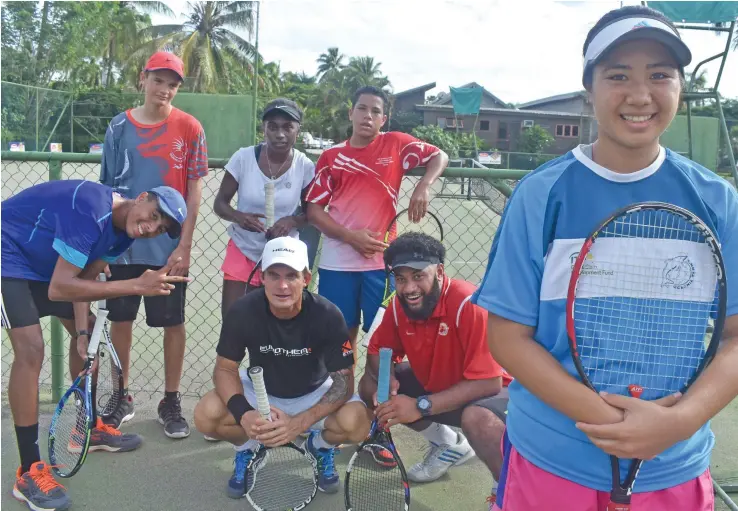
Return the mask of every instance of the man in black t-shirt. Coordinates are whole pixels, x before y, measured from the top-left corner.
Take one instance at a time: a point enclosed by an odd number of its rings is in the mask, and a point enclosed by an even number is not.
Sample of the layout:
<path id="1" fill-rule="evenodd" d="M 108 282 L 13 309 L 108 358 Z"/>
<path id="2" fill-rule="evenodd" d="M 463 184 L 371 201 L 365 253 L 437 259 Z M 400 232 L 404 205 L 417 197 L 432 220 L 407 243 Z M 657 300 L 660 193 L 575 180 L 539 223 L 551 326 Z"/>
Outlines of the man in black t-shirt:
<path id="1" fill-rule="evenodd" d="M 228 486 L 228 496 L 238 499 L 244 495 L 246 468 L 258 443 L 268 446 L 279 446 L 293 441 L 304 431 L 311 430 L 304 446 L 319 460 L 319 490 L 329 493 L 337 493 L 340 483 L 334 465 L 334 447 L 342 443 L 359 443 L 368 435 L 372 415 L 354 391 L 353 356 L 347 326 L 339 309 L 328 300 L 305 290 L 311 278 L 306 245 L 294 237 L 272 239 L 265 246 L 262 261 L 264 287 L 248 293 L 234 302 L 223 321 L 213 378 L 216 387 L 202 398 L 195 409 L 195 424 L 199 431 L 210 437 L 228 441 L 236 446 L 235 469 Z M 261 366 L 272 410 L 272 422 L 262 419 L 256 409 L 256 397 L 246 369 L 238 369 L 248 350 L 250 366 Z"/>

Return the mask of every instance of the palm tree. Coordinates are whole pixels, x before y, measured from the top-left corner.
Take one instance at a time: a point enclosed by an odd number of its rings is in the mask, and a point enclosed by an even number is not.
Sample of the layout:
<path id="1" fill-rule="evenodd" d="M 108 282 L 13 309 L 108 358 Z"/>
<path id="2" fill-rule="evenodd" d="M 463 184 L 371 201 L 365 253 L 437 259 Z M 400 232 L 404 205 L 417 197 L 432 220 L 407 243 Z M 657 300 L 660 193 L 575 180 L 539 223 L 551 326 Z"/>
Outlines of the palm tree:
<path id="1" fill-rule="evenodd" d="M 339 48 L 335 47 L 328 48 L 327 53 L 322 53 L 316 61 L 319 65 L 316 77 L 320 80 L 327 74 L 339 72 L 345 68 L 345 66 L 342 61 L 346 57 L 339 52 Z"/>
<path id="2" fill-rule="evenodd" d="M 255 2 L 245 1 L 204 1 L 202 2 L 188 2 L 189 14 L 185 23 L 153 26 L 143 31 L 154 38 L 154 43 L 160 47 L 166 44 L 171 44 L 184 61 L 190 87 L 195 92 L 214 91 L 225 84 L 217 83 L 219 79 L 224 80 L 226 87 L 230 79 L 225 60 L 232 60 L 241 68 L 250 72 L 255 54 L 255 49 L 251 43 L 235 33 L 234 30 L 244 30 L 250 35 L 253 29 Z"/>
<path id="3" fill-rule="evenodd" d="M 148 53 L 152 53 L 157 49 L 150 44 L 150 37 L 141 36 L 141 31 L 151 25 L 150 13 L 154 13 L 174 17 L 174 13 L 164 2 L 154 1 L 123 1 L 113 3 L 114 7 L 111 13 L 111 17 L 108 21 L 109 31 L 108 39 L 102 54 L 102 67 L 103 77 L 102 82 L 107 88 L 115 83 L 113 70 L 115 65 L 122 67 L 135 63 L 130 60 L 131 55 L 138 49 L 146 48 Z M 140 68 L 132 70 L 136 75 L 140 72 Z"/>
<path id="4" fill-rule="evenodd" d="M 365 56 L 367 57 L 352 57 L 346 69 L 349 85 L 354 89 L 364 86 L 373 86 L 381 88 L 389 86 L 390 82 L 386 76 L 382 75 L 380 68 L 382 63 L 376 62 L 373 57 Z"/>

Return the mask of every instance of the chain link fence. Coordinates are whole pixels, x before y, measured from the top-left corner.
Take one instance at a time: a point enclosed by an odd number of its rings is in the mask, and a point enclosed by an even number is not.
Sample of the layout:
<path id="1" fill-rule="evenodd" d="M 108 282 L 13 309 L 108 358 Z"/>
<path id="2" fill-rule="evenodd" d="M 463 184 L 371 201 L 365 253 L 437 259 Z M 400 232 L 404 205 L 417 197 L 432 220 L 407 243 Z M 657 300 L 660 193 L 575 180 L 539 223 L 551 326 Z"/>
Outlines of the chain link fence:
<path id="1" fill-rule="evenodd" d="M 194 280 L 188 285 L 186 314 L 187 347 L 181 386 L 182 395 L 200 396 L 212 388 L 212 372 L 221 323 L 222 274 L 220 270 L 228 240 L 227 223 L 213 213 L 213 203 L 223 175 L 223 160 L 211 160 L 210 174 L 204 178 L 203 195 L 192 252 L 190 273 Z M 430 208 L 443 222 L 447 252 L 446 268 L 450 276 L 479 284 L 484 274 L 490 245 L 506 200 L 505 195 L 482 178 L 441 178 L 435 185 Z M 163 345 L 163 330 L 150 328 L 145 323 L 145 311 L 142 305 L 134 327 L 129 384 L 130 391 L 139 395 L 164 393 Z M 2 200 L 30 186 L 49 179 L 49 162 L 2 160 Z M 61 165 L 61 179 L 84 179 L 98 181 L 100 163 L 65 163 Z M 46 357 L 40 380 L 42 393 L 51 389 L 50 338 L 50 319 L 45 317 L 42 321 L 46 343 Z M 12 360 L 12 351 L 9 340 L 3 330 L 2 347 L 2 382 L 6 386 Z M 399 208 L 407 207 L 411 193 L 419 178 L 411 176 L 404 179 Z M 70 338 L 64 331 L 65 372 Z M 364 349 L 359 338 L 360 356 L 359 369 L 363 371 Z M 93 155 L 77 155 L 82 159 L 91 160 Z M 63 155 L 71 160 L 75 155 Z M 507 185 L 514 185 L 514 181 L 506 181 Z"/>

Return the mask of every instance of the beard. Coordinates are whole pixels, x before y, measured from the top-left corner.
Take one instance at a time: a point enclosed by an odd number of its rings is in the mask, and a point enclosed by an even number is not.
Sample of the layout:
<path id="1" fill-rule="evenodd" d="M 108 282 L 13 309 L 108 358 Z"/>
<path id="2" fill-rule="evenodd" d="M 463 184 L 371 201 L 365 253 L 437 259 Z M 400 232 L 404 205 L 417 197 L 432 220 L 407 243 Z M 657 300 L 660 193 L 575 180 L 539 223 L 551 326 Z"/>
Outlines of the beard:
<path id="1" fill-rule="evenodd" d="M 441 292 L 441 287 L 439 279 L 435 279 L 433 286 L 429 292 L 423 296 L 420 307 L 416 308 L 411 308 L 407 303 L 403 296 L 398 295 L 398 299 L 405 313 L 409 319 L 417 321 L 422 321 L 429 318 L 439 301 Z"/>

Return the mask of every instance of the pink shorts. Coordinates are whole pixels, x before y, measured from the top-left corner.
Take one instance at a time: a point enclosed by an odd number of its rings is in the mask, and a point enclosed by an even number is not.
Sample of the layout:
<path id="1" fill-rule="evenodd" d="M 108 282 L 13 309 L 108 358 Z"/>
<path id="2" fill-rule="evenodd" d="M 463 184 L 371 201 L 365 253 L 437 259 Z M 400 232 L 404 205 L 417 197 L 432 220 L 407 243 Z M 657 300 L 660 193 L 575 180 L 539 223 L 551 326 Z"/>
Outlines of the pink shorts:
<path id="1" fill-rule="evenodd" d="M 226 247 L 226 254 L 220 270 L 224 272 L 224 280 L 238 281 L 246 283 L 251 273 L 256 265 L 256 263 L 245 256 L 231 239 Z M 250 284 L 254 286 L 260 286 L 262 281 L 262 274 L 261 270 L 257 270 L 251 280 Z"/>
<path id="2" fill-rule="evenodd" d="M 606 511 L 609 500 L 609 492 L 593 490 L 552 474 L 534 465 L 522 457 L 512 445 L 508 444 L 507 455 L 503 465 L 502 480 L 498 487 L 497 501 L 491 510 L 498 511 L 538 511 L 547 509 L 573 511 Z M 633 493 L 631 503 L 631 511 L 714 511 L 714 497 L 711 477 L 709 469 L 700 476 L 692 480 L 671 488 L 647 493 Z"/>

